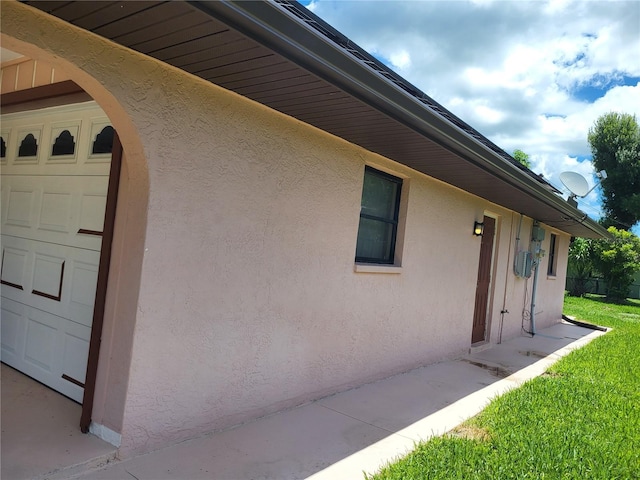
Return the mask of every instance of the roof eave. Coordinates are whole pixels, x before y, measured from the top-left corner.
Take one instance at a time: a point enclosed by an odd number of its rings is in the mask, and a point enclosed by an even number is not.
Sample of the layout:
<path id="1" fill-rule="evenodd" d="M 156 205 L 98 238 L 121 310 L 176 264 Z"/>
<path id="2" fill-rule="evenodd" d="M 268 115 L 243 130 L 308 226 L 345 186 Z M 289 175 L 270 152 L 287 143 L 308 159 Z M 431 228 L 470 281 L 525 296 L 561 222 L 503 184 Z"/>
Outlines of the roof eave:
<path id="1" fill-rule="evenodd" d="M 494 176 L 553 208 L 570 219 L 585 226 L 597 237 L 607 237 L 608 233 L 603 227 L 569 204 L 562 198 L 546 189 L 542 184 L 452 123 L 435 111 L 427 107 L 418 99 L 353 56 L 346 53 L 325 35 L 315 31 L 280 4 L 273 2 L 262 2 L 202 0 L 191 2 L 196 7 L 215 16 L 247 36 L 263 44 L 316 75 L 434 141 L 453 150 L 459 155 Z M 318 19 L 320 27 L 337 35 L 341 35 L 327 24 Z"/>

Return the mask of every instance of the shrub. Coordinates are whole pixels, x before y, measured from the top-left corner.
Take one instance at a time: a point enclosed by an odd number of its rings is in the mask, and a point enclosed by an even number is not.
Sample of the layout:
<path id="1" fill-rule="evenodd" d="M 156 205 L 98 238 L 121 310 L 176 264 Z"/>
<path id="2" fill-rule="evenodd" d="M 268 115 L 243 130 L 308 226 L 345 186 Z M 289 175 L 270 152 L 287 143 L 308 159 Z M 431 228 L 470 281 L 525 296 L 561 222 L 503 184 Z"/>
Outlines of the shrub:
<path id="1" fill-rule="evenodd" d="M 607 284 L 607 298 L 612 301 L 619 302 L 625 299 L 632 283 L 635 273 L 640 270 L 640 239 L 632 233 L 624 230 L 619 230 L 614 227 L 609 227 L 608 231 L 613 235 L 613 240 L 598 240 L 593 243 L 593 259 L 594 267 L 600 272 Z"/>

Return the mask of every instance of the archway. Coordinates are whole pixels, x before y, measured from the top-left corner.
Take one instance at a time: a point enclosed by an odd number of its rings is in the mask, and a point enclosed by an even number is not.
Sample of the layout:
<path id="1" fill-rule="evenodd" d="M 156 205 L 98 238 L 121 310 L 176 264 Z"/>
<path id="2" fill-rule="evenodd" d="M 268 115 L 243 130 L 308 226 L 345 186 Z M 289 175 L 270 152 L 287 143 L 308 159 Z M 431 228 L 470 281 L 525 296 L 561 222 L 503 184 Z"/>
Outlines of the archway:
<path id="1" fill-rule="evenodd" d="M 81 428 L 86 432 L 93 417 L 92 431 L 113 444 L 119 445 L 125 404 L 143 253 L 149 186 L 146 158 L 134 124 L 116 96 L 106 87 L 108 83 L 78 65 L 85 60 L 73 50 L 77 40 L 62 33 L 49 35 L 43 32 L 41 22 L 33 21 L 21 22 L 19 16 L 24 6 L 9 5 L 3 9 L 2 26 L 2 47 L 36 60 L 47 62 L 62 70 L 100 106 L 117 132 L 122 148 L 122 172 L 115 172 L 113 176 L 121 180 L 117 196 L 117 205 L 113 212 L 112 253 L 111 260 L 101 267 L 98 276 L 103 278 L 102 318 L 105 324 L 93 333 L 87 379 L 93 376 L 93 385 L 85 385 Z M 111 266 L 108 278 L 105 269 Z"/>

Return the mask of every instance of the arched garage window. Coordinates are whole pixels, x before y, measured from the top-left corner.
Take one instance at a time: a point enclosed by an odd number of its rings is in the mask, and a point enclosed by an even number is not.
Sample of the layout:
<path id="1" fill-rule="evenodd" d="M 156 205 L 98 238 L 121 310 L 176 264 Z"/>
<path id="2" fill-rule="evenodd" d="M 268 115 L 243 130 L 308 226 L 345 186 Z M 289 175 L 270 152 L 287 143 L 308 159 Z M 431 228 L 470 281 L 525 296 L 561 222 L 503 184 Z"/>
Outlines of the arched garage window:
<path id="1" fill-rule="evenodd" d="M 69 130 L 63 130 L 60 134 L 56 139 L 54 144 L 52 148 L 52 156 L 69 155 L 73 155 L 75 150 L 75 145 L 74 138 Z"/>
<path id="2" fill-rule="evenodd" d="M 98 154 L 111 153 L 113 144 L 114 134 L 114 129 L 110 126 L 105 126 L 100 133 L 98 133 L 92 147 L 92 154 Z"/>

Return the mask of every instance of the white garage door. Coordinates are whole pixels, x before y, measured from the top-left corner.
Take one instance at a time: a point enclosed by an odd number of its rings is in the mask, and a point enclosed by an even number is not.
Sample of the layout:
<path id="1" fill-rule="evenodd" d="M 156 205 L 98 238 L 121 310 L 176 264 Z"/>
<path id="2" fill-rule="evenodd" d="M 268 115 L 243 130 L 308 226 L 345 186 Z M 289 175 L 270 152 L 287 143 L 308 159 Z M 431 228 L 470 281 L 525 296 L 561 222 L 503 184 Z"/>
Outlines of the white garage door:
<path id="1" fill-rule="evenodd" d="M 82 401 L 104 220 L 113 133 L 106 114 L 93 102 L 2 115 L 1 128 L 1 270 L 1 355 L 2 361 L 77 401 Z"/>

